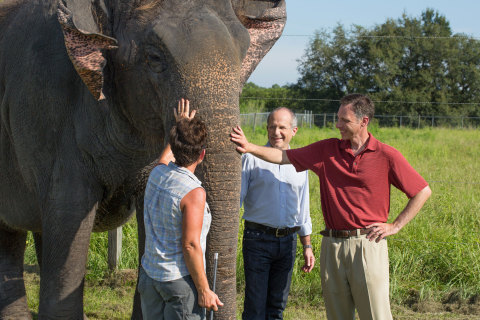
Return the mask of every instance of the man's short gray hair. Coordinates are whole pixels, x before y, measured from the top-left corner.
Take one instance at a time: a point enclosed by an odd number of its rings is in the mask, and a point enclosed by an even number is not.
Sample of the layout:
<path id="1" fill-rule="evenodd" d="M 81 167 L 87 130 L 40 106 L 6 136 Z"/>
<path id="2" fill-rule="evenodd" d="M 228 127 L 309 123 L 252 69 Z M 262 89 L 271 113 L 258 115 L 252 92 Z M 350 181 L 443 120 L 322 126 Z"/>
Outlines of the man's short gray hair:
<path id="1" fill-rule="evenodd" d="M 340 101 L 340 105 L 345 106 L 351 104 L 352 110 L 358 119 L 360 119 L 364 116 L 367 116 L 371 120 L 373 119 L 375 111 L 375 107 L 373 102 L 368 96 L 361 94 L 353 93 L 343 97 Z"/>
<path id="2" fill-rule="evenodd" d="M 286 107 L 278 107 L 269 113 L 267 120 L 267 125 L 269 124 L 272 114 L 276 112 L 281 110 L 285 110 L 289 112 L 291 116 L 291 126 L 292 128 L 296 128 L 297 126 L 297 118 L 294 112 L 290 109 Z"/>

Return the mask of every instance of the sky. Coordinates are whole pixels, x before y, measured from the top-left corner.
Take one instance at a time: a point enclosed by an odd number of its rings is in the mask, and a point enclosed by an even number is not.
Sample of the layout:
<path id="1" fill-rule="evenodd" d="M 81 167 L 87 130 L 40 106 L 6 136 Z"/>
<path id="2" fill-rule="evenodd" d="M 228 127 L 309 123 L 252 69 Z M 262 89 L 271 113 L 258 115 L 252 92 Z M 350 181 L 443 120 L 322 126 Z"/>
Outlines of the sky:
<path id="1" fill-rule="evenodd" d="M 296 83 L 299 76 L 297 69 L 298 64 L 297 60 L 301 58 L 314 34 L 314 30 L 321 30 L 332 31 L 338 24 L 342 24 L 348 31 L 353 24 L 367 28 L 371 28 L 376 25 L 384 23 L 388 18 L 399 19 L 405 12 L 408 16 L 418 18 L 425 9 L 430 8 L 436 10 L 448 20 L 453 33 L 463 33 L 480 39 L 480 0 L 474 0 L 337 0 L 286 0 L 287 10 L 287 22 L 282 36 L 253 72 L 248 81 L 267 88 L 275 84 L 282 86 L 291 83 Z"/>

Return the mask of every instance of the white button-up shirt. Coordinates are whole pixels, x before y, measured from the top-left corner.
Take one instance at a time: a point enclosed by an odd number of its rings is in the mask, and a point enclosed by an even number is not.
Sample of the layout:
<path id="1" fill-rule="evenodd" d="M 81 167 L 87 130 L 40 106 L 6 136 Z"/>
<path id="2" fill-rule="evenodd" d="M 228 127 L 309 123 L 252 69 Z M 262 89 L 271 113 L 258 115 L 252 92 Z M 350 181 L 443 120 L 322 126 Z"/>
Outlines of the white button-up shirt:
<path id="1" fill-rule="evenodd" d="M 262 160 L 250 154 L 244 154 L 242 157 L 242 174 L 240 206 L 244 205 L 244 212 L 243 219 L 260 224 L 277 228 L 293 227 L 300 226 L 299 235 L 302 236 L 310 235 L 312 231 L 312 227 L 309 206 L 309 194 L 308 171 L 296 172 L 295 168 L 291 165 L 283 165 L 273 164 Z"/>

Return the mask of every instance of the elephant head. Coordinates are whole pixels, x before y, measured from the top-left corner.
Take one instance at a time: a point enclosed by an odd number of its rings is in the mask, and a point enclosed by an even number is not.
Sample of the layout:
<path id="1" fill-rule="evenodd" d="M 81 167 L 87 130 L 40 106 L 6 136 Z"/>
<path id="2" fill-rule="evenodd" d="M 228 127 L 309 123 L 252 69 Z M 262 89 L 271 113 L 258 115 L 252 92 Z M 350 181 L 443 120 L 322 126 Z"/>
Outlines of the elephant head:
<path id="1" fill-rule="evenodd" d="M 207 271 L 212 279 L 211 261 L 214 253 L 219 252 L 218 293 L 226 305 L 216 318 L 235 318 L 235 270 L 240 188 L 240 158 L 229 138 L 231 128 L 239 123 L 239 94 L 245 81 L 282 32 L 286 18 L 284 0 L 48 0 L 42 1 L 0 0 L 0 181 L 0 268 L 0 318 L 30 318 L 23 283 L 23 256 L 28 229 L 34 231 L 41 268 L 39 318 L 83 319 L 83 287 L 90 233 L 114 228 L 127 220 L 130 215 L 129 204 L 137 199 L 137 218 L 142 216 L 143 198 L 136 193 L 143 184 L 137 181 L 159 155 L 173 121 L 172 111 L 179 97 L 188 98 L 208 127 L 207 155 L 198 172 L 207 193 L 207 200 L 212 212 L 212 222 L 207 247 Z M 143 252 L 142 239 L 139 235 L 139 252 Z"/>
<path id="2" fill-rule="evenodd" d="M 107 109 L 115 121 L 114 128 L 127 128 L 129 133 L 111 133 L 121 140 L 142 141 L 144 150 L 143 166 L 155 159 L 173 121 L 171 110 L 180 97 L 188 98 L 198 111 L 198 116 L 207 123 L 208 133 L 207 155 L 198 173 L 205 187 L 213 219 L 207 249 L 207 261 L 211 262 L 214 252 L 220 253 L 220 266 L 218 272 L 218 293 L 227 304 L 218 317 L 234 318 L 235 312 L 235 270 L 238 223 L 240 179 L 240 159 L 229 139 L 230 129 L 239 123 L 239 95 L 243 85 L 260 61 L 280 36 L 286 21 L 285 1 L 281 0 L 155 0 L 137 1 L 115 0 L 98 0 L 92 1 L 64 0 L 58 4 L 57 16 L 62 28 L 66 48 L 72 64 L 100 108 Z M 211 263 L 207 263 L 207 272 L 212 275 Z M 138 204 L 137 211 L 143 206 Z"/>

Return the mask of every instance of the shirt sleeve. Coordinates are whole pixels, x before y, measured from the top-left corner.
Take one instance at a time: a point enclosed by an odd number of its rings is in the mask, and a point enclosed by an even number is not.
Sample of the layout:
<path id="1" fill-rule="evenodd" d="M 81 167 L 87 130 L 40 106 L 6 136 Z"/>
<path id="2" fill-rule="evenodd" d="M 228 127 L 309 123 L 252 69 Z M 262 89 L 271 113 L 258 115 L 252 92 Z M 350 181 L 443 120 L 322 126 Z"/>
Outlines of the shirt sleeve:
<path id="1" fill-rule="evenodd" d="M 321 149 L 323 141 L 319 141 L 301 148 L 293 149 L 286 150 L 287 156 L 290 162 L 295 168 L 297 172 L 304 171 L 309 169 L 312 170 L 314 164 L 321 160 L 317 157 L 321 155 Z"/>
<path id="2" fill-rule="evenodd" d="M 390 179 L 391 183 L 398 189 L 405 193 L 409 199 L 413 197 L 428 185 L 424 178 L 412 167 L 401 153 L 395 149 L 392 148 L 395 154 L 390 157 L 391 166 L 390 164 Z"/>
<path id="3" fill-rule="evenodd" d="M 248 191 L 249 185 L 250 174 L 251 164 L 251 160 L 248 154 L 244 154 L 243 156 L 242 154 L 242 163 L 241 184 L 240 203 L 240 207 L 242 207 L 244 201 Z"/>
<path id="4" fill-rule="evenodd" d="M 304 217 L 304 222 L 300 227 L 300 229 L 298 233 L 300 236 L 306 236 L 311 234 L 312 232 L 312 224 L 310 214 L 309 191 L 309 186 L 308 171 L 305 172 L 306 177 L 302 192 L 300 195 L 301 199 L 300 200 L 300 204 L 301 216 Z"/>

